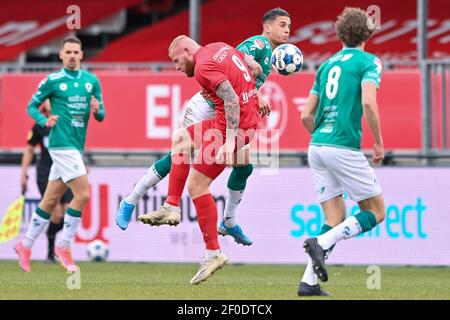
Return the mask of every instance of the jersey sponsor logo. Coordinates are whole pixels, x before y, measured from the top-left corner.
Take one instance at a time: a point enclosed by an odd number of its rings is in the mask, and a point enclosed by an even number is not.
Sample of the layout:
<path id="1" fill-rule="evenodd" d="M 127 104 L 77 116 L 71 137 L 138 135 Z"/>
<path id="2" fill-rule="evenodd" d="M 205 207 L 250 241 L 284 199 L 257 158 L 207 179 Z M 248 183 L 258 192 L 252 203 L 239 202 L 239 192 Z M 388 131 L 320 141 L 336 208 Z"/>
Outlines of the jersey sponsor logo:
<path id="1" fill-rule="evenodd" d="M 225 46 L 221 48 L 220 48 L 218 52 L 214 54 L 213 59 L 214 60 L 220 63 L 223 61 L 228 54 L 229 53 L 225 50 L 229 50 L 230 48 L 229 46 Z"/>
<path id="2" fill-rule="evenodd" d="M 80 128 L 84 128 L 85 125 L 83 120 L 78 120 L 72 119 L 71 123 L 72 127 Z"/>
<path id="3" fill-rule="evenodd" d="M 66 83 L 62 83 L 59 85 L 59 89 L 62 91 L 66 91 L 67 89 L 68 88 Z"/>
<path id="4" fill-rule="evenodd" d="M 333 131 L 333 126 L 329 125 L 327 125 L 323 128 L 319 130 L 321 131 L 318 132 L 323 133 L 332 133 Z"/>
<path id="5" fill-rule="evenodd" d="M 257 95 L 257 89 L 252 89 L 246 92 L 242 93 L 242 101 L 244 104 L 248 103 L 250 98 L 256 95 Z"/>
<path id="6" fill-rule="evenodd" d="M 261 122 L 262 128 L 267 130 L 259 130 L 257 136 L 258 140 L 262 143 L 272 143 L 279 140 L 286 128 L 289 114 L 287 99 L 283 89 L 277 83 L 270 81 L 266 81 L 259 91 L 260 95 L 269 101 L 272 109 L 270 115 L 263 118 Z"/>
<path id="7" fill-rule="evenodd" d="M 263 41 L 259 39 L 255 39 L 254 44 L 255 47 L 259 49 L 263 49 L 264 47 L 265 46 Z"/>
<path id="8" fill-rule="evenodd" d="M 92 90 L 92 84 L 88 82 L 85 84 L 85 87 L 88 93 L 89 91 L 89 94 Z"/>

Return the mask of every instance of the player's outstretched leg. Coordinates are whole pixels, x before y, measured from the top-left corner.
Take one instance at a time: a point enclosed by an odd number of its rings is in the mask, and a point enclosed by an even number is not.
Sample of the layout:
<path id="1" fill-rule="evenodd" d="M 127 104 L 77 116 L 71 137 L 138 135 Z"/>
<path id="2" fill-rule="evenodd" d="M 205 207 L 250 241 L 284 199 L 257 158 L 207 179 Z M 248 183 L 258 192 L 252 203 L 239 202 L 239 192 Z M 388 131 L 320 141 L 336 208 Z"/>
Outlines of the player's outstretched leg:
<path id="1" fill-rule="evenodd" d="M 170 171 L 171 163 L 171 154 L 170 152 L 156 162 L 154 164 L 139 181 L 138 181 L 133 190 L 125 199 L 120 202 L 119 208 L 116 214 L 116 223 L 122 230 L 126 230 L 131 219 L 131 216 L 135 208 L 139 201 L 146 192 L 151 188 L 157 184 L 163 179 L 167 176 Z"/>
<path id="2" fill-rule="evenodd" d="M 228 188 L 228 196 L 225 207 L 223 221 L 220 222 L 218 228 L 218 233 L 223 236 L 229 235 L 233 237 L 236 242 L 245 246 L 252 245 L 252 240 L 245 234 L 240 226 L 236 222 L 236 209 L 242 199 L 248 177 L 250 176 L 253 170 L 253 164 L 248 164 L 243 166 L 233 166 L 233 169 L 229 177 L 227 186 Z"/>
<path id="3" fill-rule="evenodd" d="M 385 210 L 383 196 L 379 194 L 375 196 L 364 200 L 358 201 L 358 204 L 362 211 L 355 215 L 347 218 L 341 223 L 327 232 L 315 238 L 307 239 L 305 242 L 304 246 L 313 261 L 314 271 L 323 282 L 327 278 L 324 263 L 326 252 L 329 249 L 338 242 L 344 239 L 349 239 L 357 235 L 368 231 L 375 227 L 379 223 L 383 221 L 385 217 Z"/>
<path id="4" fill-rule="evenodd" d="M 162 224 L 177 225 L 181 220 L 181 207 L 180 209 L 181 198 L 190 170 L 190 165 L 191 155 L 194 145 L 189 133 L 186 129 L 178 129 L 174 134 L 172 138 L 172 150 L 171 155 L 172 159 L 171 164 L 167 198 L 165 204 L 157 210 L 146 214 L 141 215 L 137 218 L 140 222 L 154 226 L 164 225 Z"/>

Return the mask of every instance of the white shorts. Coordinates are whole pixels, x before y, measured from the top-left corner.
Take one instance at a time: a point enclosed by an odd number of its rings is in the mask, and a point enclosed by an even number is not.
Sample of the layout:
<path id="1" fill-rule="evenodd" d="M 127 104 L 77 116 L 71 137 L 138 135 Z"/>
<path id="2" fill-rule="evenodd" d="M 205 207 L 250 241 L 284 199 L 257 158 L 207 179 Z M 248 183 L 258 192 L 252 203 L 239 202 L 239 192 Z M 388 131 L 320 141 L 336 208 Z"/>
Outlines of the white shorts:
<path id="1" fill-rule="evenodd" d="M 191 125 L 209 119 L 214 118 L 216 110 L 208 104 L 208 103 L 198 91 L 190 100 L 189 100 L 183 113 L 181 125 L 182 128 L 186 128 Z M 248 143 L 240 149 L 249 149 L 250 145 Z"/>
<path id="2" fill-rule="evenodd" d="M 215 117 L 215 109 L 211 107 L 205 99 L 201 96 L 200 91 L 189 100 L 183 113 L 182 121 L 181 126 L 182 128 L 186 128 L 191 125 L 200 122 L 204 120 L 210 119 Z"/>
<path id="3" fill-rule="evenodd" d="M 374 171 L 370 166 L 366 158 L 362 152 L 335 147 L 310 145 L 308 152 L 308 161 L 314 177 L 316 192 L 320 203 L 336 197 L 346 192 L 351 199 L 358 202 L 375 196 L 381 194 L 381 188 L 376 178 Z"/>
<path id="4" fill-rule="evenodd" d="M 52 159 L 53 163 L 50 170 L 49 176 L 49 180 L 52 181 L 57 180 L 61 178 L 65 184 L 66 183 L 74 179 L 87 174 L 86 170 L 81 153 L 77 150 L 71 149 L 65 150 L 49 150 L 50 155 Z"/>

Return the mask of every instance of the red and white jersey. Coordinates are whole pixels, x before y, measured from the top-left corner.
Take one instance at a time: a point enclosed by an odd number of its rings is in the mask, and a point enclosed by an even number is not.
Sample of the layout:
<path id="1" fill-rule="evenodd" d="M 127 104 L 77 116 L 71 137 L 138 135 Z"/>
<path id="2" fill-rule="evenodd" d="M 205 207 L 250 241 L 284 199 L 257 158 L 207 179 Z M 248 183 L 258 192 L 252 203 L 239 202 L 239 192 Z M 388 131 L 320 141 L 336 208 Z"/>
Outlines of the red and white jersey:
<path id="1" fill-rule="evenodd" d="M 251 127 L 258 123 L 261 119 L 258 113 L 258 109 L 259 103 L 257 94 L 256 83 L 249 69 L 244 61 L 244 54 L 230 45 L 222 42 L 208 44 L 204 47 L 200 48 L 194 57 L 195 61 L 195 66 L 194 73 L 196 79 L 202 87 L 211 97 L 216 108 L 216 127 L 222 129 L 226 129 L 226 121 L 224 105 L 224 101 L 217 96 L 216 91 L 219 84 L 226 80 L 230 82 L 234 90 L 239 97 L 240 111 L 240 117 L 239 128 L 246 129 Z"/>

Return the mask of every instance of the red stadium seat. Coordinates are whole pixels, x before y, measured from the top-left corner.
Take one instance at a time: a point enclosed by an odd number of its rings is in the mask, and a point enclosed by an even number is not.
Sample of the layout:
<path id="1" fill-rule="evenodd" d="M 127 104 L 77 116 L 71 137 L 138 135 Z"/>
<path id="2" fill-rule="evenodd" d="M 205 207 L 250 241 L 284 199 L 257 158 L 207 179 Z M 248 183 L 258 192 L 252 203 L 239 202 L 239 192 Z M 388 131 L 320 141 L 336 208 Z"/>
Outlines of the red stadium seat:
<path id="1" fill-rule="evenodd" d="M 306 6 L 299 6 L 297 0 L 286 0 L 281 3 L 275 0 L 257 1 L 241 1 L 233 2 L 232 9 L 227 1 L 213 0 L 203 5 L 201 11 L 201 42 L 204 44 L 217 41 L 223 41 L 235 46 L 245 38 L 261 33 L 261 16 L 268 10 L 278 6 L 290 12 L 292 20 L 292 26 L 290 42 L 298 45 L 304 53 L 306 62 L 313 60 L 324 60 L 339 49 L 340 45 L 335 36 L 334 23 L 336 17 L 346 5 L 353 5 L 346 0 L 327 1 L 323 0 L 312 1 Z M 168 61 L 167 48 L 173 38 L 178 34 L 189 34 L 189 19 L 187 10 L 177 15 L 118 39 L 110 44 L 91 61 L 123 62 L 140 61 Z M 381 0 L 376 2 L 380 9 L 381 27 L 374 36 L 367 49 L 377 55 L 383 60 L 411 60 L 416 58 L 416 2 L 408 0 L 391 1 Z M 441 58 L 450 56 L 450 31 L 446 26 L 446 21 L 450 8 L 447 0 L 434 0 L 429 2 L 429 52 L 431 57 Z M 356 3 L 359 7 L 366 8 L 374 3 L 369 0 L 363 0 Z"/>
<path id="2" fill-rule="evenodd" d="M 0 61 L 6 61 L 15 59 L 20 53 L 36 47 L 62 36 L 68 32 L 67 18 L 71 15 L 66 13 L 69 6 L 73 4 L 73 1 L 65 0 L 52 0 L 41 2 L 38 6 L 34 0 L 18 0 L 16 1 L 1 1 L 0 6 Z M 80 7 L 81 25 L 82 29 L 97 21 L 112 15 L 123 9 L 127 8 L 142 1 L 140 0 L 100 0 L 96 1 L 80 0 L 75 2 Z"/>

